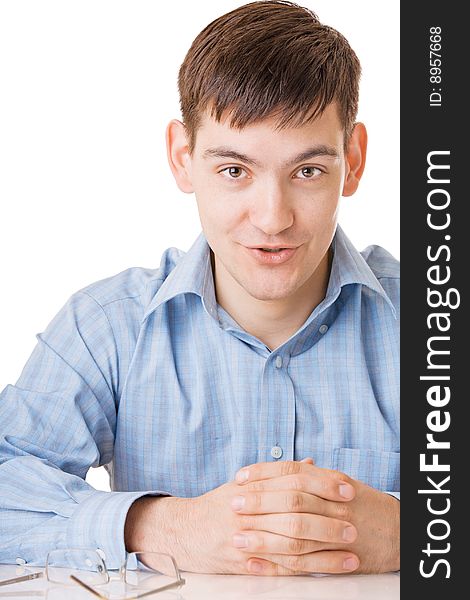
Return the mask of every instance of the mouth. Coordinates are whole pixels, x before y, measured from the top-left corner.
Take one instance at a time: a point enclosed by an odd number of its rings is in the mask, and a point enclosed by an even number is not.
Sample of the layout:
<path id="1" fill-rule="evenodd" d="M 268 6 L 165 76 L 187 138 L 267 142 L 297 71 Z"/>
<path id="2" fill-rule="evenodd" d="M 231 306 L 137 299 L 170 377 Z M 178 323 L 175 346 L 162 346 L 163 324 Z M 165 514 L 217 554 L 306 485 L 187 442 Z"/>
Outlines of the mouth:
<path id="1" fill-rule="evenodd" d="M 278 251 L 288 249 L 295 249 L 296 247 L 297 246 L 289 245 L 285 246 L 275 245 L 271 245 L 267 244 L 269 245 L 257 246 L 252 246 L 247 248 L 253 249 L 257 249 L 267 251 Z"/>
<path id="2" fill-rule="evenodd" d="M 284 264 L 294 256 L 298 248 L 296 247 L 271 247 L 246 247 L 246 249 L 251 256 L 255 259 L 257 263 L 267 265 L 275 265 Z"/>
<path id="3" fill-rule="evenodd" d="M 279 252 L 288 248 L 256 248 L 265 252 L 270 252 L 274 253 L 275 252 Z"/>

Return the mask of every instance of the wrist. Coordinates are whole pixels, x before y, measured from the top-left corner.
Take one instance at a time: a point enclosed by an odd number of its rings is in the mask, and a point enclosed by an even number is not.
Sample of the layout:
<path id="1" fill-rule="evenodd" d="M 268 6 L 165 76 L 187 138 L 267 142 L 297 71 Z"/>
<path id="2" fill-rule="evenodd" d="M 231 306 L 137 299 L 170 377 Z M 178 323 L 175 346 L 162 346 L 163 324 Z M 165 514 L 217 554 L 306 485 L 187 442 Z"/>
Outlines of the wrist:
<path id="1" fill-rule="evenodd" d="M 124 536 L 126 551 L 131 552 L 150 549 L 146 547 L 146 525 L 152 502 L 155 498 L 145 496 L 136 500 L 131 506 L 127 514 L 124 529 Z"/>
<path id="2" fill-rule="evenodd" d="M 173 554 L 173 547 L 175 539 L 175 532 L 180 520 L 177 515 L 180 501 L 185 499 L 170 497 L 143 496 L 135 501 L 131 506 L 127 514 L 124 530 L 125 546 L 128 552 L 144 551 L 159 552 Z"/>

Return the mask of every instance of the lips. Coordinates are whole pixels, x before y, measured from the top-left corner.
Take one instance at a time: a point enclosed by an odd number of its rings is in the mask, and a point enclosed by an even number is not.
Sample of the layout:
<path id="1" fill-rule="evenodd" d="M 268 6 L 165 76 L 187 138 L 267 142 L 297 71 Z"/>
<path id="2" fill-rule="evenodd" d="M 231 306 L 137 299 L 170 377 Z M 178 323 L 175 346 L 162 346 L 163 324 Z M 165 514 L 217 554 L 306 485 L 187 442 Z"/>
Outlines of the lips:
<path id="1" fill-rule="evenodd" d="M 249 254 L 258 264 L 269 265 L 278 265 L 283 264 L 290 260 L 295 254 L 297 250 L 297 247 L 283 248 L 256 247 L 254 248 L 246 247 L 246 249 Z"/>

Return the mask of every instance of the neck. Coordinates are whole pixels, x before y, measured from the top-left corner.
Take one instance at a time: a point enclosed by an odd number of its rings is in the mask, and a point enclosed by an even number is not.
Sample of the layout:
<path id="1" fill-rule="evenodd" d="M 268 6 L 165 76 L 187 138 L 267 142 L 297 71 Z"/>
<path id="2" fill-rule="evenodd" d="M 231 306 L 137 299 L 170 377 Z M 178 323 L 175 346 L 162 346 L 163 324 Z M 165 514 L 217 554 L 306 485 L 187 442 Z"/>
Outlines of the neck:
<path id="1" fill-rule="evenodd" d="M 222 286 L 218 285 L 217 271 L 214 258 L 211 251 L 211 258 L 215 284 L 217 302 L 243 329 L 263 342 L 270 350 L 274 350 L 290 338 L 303 324 L 315 308 L 325 297 L 329 277 L 331 262 L 331 252 L 329 249 L 313 274 L 295 293 L 288 297 L 274 300 L 260 300 L 249 295 L 234 279 L 229 286 Z"/>

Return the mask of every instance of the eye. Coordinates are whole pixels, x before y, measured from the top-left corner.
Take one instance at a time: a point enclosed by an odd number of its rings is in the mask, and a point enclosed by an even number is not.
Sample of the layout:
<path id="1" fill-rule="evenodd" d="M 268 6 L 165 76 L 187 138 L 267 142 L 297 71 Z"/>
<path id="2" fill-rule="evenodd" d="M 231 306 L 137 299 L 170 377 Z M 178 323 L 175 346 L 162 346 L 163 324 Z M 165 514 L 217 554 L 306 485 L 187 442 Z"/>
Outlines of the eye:
<path id="1" fill-rule="evenodd" d="M 240 179 L 244 173 L 244 169 L 240 167 L 236 166 L 231 166 L 229 167 L 225 167 L 227 168 L 221 170 L 220 173 L 224 174 L 225 177 L 232 179 Z"/>
<path id="2" fill-rule="evenodd" d="M 323 173 L 324 172 L 320 169 L 316 167 L 312 166 L 305 166 L 300 169 L 296 173 L 296 177 L 302 179 L 312 179 L 317 177 Z"/>

